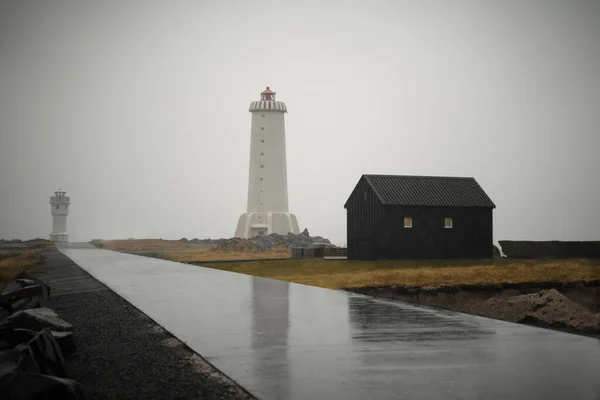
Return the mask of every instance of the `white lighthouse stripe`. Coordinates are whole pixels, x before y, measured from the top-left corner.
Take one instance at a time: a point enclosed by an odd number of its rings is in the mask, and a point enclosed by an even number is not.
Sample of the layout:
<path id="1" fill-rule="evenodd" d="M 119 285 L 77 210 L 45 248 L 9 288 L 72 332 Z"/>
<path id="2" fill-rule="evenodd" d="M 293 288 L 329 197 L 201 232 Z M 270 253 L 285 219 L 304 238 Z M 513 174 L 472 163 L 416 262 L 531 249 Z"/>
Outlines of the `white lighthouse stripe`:
<path id="1" fill-rule="evenodd" d="M 250 103 L 249 112 L 262 111 L 277 111 L 287 113 L 287 108 L 285 103 L 278 101 L 270 102 L 272 101 L 255 101 Z"/>

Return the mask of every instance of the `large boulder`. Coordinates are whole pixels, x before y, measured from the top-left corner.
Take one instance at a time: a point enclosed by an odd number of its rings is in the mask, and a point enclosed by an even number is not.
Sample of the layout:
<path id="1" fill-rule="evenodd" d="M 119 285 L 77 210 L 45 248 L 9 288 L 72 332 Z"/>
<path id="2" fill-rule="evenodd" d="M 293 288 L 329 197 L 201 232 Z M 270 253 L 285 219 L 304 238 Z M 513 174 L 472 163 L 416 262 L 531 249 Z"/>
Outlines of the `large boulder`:
<path id="1" fill-rule="evenodd" d="M 52 331 L 65 332 L 73 332 L 73 326 L 69 323 L 59 318 L 55 312 L 49 308 L 43 308 L 37 308 L 20 311 L 7 318 L 8 323 L 12 329 L 27 329 L 39 332 L 45 328 L 47 328 Z"/>
<path id="2" fill-rule="evenodd" d="M 68 357 L 76 351 L 76 344 L 74 338 L 73 332 L 66 332 L 50 331 L 50 333 L 54 339 L 59 345 L 63 355 Z M 29 329 L 13 329 L 11 336 L 11 346 L 14 347 L 20 344 L 30 342 L 40 333 Z"/>
<path id="3" fill-rule="evenodd" d="M 48 300 L 50 295 L 51 289 L 48 285 L 38 278 L 28 275 L 26 272 L 22 272 L 8 285 L 0 295 L 0 305 L 11 313 L 32 308 L 45 307 L 49 306 Z"/>
<path id="4" fill-rule="evenodd" d="M 62 377 L 66 377 L 65 365 L 63 355 L 59 345 L 47 329 L 37 333 L 35 337 L 26 343 L 21 343 L 12 349 L 4 351 L 0 353 L 0 376 L 14 371 L 38 373 Z"/>
<path id="5" fill-rule="evenodd" d="M 588 309 L 570 300 L 555 289 L 550 289 L 531 294 L 515 296 L 504 298 L 492 298 L 486 301 L 489 311 L 488 316 L 509 321 L 554 327 L 566 327 L 589 333 L 600 333 L 600 320 Z"/>

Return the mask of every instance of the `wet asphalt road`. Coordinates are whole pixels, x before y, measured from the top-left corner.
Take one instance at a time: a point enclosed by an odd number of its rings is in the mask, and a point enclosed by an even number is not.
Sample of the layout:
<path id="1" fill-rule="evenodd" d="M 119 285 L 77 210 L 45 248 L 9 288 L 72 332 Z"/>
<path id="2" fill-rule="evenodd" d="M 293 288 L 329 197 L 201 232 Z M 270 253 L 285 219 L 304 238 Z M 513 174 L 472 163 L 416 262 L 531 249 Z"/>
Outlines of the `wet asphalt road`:
<path id="1" fill-rule="evenodd" d="M 74 325 L 77 351 L 65 360 L 68 376 L 83 384 L 86 400 L 104 399 L 125 400 L 143 399 L 152 400 L 174 399 L 251 400 L 251 396 L 237 385 L 213 368 L 194 352 L 133 306 L 91 276 L 58 251 L 44 253 L 45 261 L 37 275 L 51 286 L 50 304 L 60 317 Z"/>
<path id="2" fill-rule="evenodd" d="M 600 400 L 600 340 L 453 312 L 442 311 L 345 292 L 324 289 L 97 249 L 63 248 L 62 252 L 95 277 L 134 305 L 259 398 L 270 399 L 581 399 Z"/>

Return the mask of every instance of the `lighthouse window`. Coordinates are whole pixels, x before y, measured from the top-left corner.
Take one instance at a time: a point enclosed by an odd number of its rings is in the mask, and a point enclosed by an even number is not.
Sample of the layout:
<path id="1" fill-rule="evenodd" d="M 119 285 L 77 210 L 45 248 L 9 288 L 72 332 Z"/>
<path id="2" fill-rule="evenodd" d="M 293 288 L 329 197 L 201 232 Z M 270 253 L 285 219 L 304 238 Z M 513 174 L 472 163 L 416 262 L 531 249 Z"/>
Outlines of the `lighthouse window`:
<path id="1" fill-rule="evenodd" d="M 264 168 L 264 165 L 260 165 L 260 168 Z"/>
<path id="2" fill-rule="evenodd" d="M 265 116 L 265 114 L 263 113 L 261 113 L 261 117 L 264 118 Z"/>
<path id="3" fill-rule="evenodd" d="M 59 209 L 59 205 L 56 205 L 56 209 L 58 210 Z"/>
<path id="4" fill-rule="evenodd" d="M 259 141 L 262 143 L 264 143 L 264 140 Z"/>
<path id="5" fill-rule="evenodd" d="M 260 156 L 264 156 L 264 152 L 262 152 L 261 151 Z"/>
<path id="6" fill-rule="evenodd" d="M 260 181 L 263 181 L 265 179 L 262 177 L 260 177 Z"/>
<path id="7" fill-rule="evenodd" d="M 261 131 L 264 131 L 266 129 L 263 127 L 261 127 Z"/>

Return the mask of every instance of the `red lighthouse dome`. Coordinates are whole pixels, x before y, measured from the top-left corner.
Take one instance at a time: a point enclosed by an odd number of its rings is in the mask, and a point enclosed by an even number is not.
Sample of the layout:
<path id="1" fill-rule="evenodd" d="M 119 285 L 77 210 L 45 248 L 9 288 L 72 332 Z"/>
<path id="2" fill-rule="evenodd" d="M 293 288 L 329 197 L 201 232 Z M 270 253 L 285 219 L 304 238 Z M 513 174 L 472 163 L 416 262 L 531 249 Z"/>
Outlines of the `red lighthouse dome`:
<path id="1" fill-rule="evenodd" d="M 267 86 L 265 90 L 261 93 L 261 101 L 275 101 L 275 96 L 276 92 L 273 91 Z"/>

